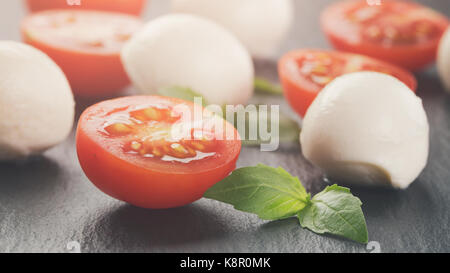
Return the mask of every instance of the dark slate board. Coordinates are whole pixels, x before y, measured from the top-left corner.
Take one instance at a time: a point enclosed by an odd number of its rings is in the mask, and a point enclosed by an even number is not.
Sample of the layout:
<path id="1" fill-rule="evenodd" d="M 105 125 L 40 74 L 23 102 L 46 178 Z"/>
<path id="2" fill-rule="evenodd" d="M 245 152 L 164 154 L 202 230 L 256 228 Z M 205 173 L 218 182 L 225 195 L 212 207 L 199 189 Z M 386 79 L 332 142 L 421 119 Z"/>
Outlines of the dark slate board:
<path id="1" fill-rule="evenodd" d="M 301 228 L 295 219 L 273 222 L 265 222 L 252 215 L 233 210 L 230 206 L 209 200 L 202 200 L 182 208 L 158 211 L 140 209 L 112 199 L 98 191 L 85 177 L 77 162 L 73 134 L 65 143 L 48 151 L 42 156 L 20 163 L 0 163 L 0 252 L 68 252 L 67 244 L 74 241 L 80 244 L 82 252 L 368 252 L 366 246 L 328 236 L 319 236 Z M 450 220 L 450 96 L 445 94 L 434 69 L 418 74 L 420 88 L 419 95 L 423 98 L 431 126 L 431 151 L 428 167 L 414 184 L 406 191 L 382 189 L 353 188 L 353 192 L 362 199 L 371 241 L 378 241 L 383 252 L 450 252 L 450 235 L 448 231 Z M 326 186 L 319 171 L 311 165 L 301 156 L 299 144 L 294 144 L 272 153 L 262 153 L 256 148 L 244 148 L 239 161 L 239 166 L 253 165 L 259 162 L 274 166 L 281 166 L 300 177 L 307 189 L 316 192 Z M 280 52 L 301 47 L 324 48 L 328 46 L 319 29 L 318 16 L 320 10 L 331 0 L 296 0 L 297 22 L 289 40 Z M 0 34 L 1 39 L 19 39 L 16 27 L 23 12 L 18 1 L 2 1 L 0 8 Z M 274 61 L 257 61 L 257 73 L 276 79 L 276 67 Z M 450 6 L 447 0 L 421 1 L 450 16 Z M 164 12 L 168 1 L 153 1 L 148 17 Z M 78 104 L 80 110 L 90 103 L 82 102 Z M 281 102 L 285 111 L 288 107 L 279 99 L 275 99 L 274 103 Z"/>

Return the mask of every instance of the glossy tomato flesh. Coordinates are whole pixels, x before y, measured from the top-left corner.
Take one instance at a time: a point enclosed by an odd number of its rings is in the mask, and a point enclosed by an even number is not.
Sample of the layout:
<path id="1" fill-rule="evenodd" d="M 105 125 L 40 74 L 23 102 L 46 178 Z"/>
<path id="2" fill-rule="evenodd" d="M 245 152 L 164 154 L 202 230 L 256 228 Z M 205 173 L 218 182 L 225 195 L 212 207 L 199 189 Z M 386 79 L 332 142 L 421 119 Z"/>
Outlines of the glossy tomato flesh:
<path id="1" fill-rule="evenodd" d="M 411 90 L 415 91 L 417 87 L 417 82 L 414 76 L 409 72 L 403 69 L 385 62 L 361 55 L 343 52 L 305 49 L 291 52 L 282 57 L 279 62 L 279 74 L 285 96 L 295 111 L 302 117 L 306 114 L 307 110 L 321 90 L 330 82 L 337 77 L 344 74 L 361 71 L 372 71 L 384 73 L 391 75 L 397 78 L 407 85 Z"/>
<path id="2" fill-rule="evenodd" d="M 149 208 L 169 208 L 185 205 L 201 198 L 206 190 L 227 176 L 235 169 L 241 146 L 241 140 L 235 128 L 229 123 L 214 115 L 201 119 L 194 114 L 194 104 L 182 100 L 156 96 L 131 96 L 105 101 L 88 108 L 81 116 L 78 126 L 76 140 L 77 151 L 80 164 L 88 178 L 102 191 L 115 198 L 140 207 Z M 218 119 L 223 128 L 204 125 L 209 121 Z M 174 128 L 184 128 L 185 134 L 178 135 Z M 196 106 L 201 111 L 203 107 Z"/>
<path id="3" fill-rule="evenodd" d="M 140 15 L 144 8 L 146 0 L 79 0 L 80 4 L 81 5 L 77 5 L 77 0 L 26 0 L 29 10 L 33 12 L 52 9 L 79 9 L 98 10 L 118 12 L 126 13 L 136 15 Z"/>
<path id="4" fill-rule="evenodd" d="M 134 16 L 116 13 L 92 11 L 82 11 L 50 10 L 31 14 L 22 22 L 22 34 L 25 42 L 41 50 L 51 57 L 61 68 L 66 75 L 76 95 L 84 97 L 101 97 L 116 93 L 127 86 L 130 82 L 120 59 L 120 52 L 124 44 L 142 25 L 141 20 Z"/>
<path id="5" fill-rule="evenodd" d="M 436 58 L 436 54 L 439 42 L 449 23 L 447 18 L 435 11 L 410 1 L 382 1 L 382 5 L 368 5 L 367 1 L 358 0 L 356 1 L 343 1 L 333 4 L 322 13 L 321 20 L 323 30 L 334 47 L 339 50 L 357 53 L 370 56 L 393 63 L 413 71 L 422 69 L 433 62 Z"/>

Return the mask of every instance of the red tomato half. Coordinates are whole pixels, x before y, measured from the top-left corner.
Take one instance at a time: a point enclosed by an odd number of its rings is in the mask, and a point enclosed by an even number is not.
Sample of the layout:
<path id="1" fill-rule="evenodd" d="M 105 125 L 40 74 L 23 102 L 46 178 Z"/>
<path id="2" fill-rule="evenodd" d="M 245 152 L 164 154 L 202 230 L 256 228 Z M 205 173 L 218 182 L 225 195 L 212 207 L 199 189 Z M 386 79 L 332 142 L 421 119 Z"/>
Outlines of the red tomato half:
<path id="1" fill-rule="evenodd" d="M 410 88 L 415 91 L 417 87 L 417 82 L 413 74 L 407 71 L 394 65 L 365 56 L 351 53 L 346 53 L 335 51 L 313 50 L 307 49 L 294 51 L 287 54 L 280 59 L 278 69 L 285 96 L 295 111 L 303 117 L 307 110 L 321 90 L 330 82 L 337 77 L 344 74 L 361 71 L 374 71 L 389 74 L 397 78 L 406 84 Z"/>
<path id="2" fill-rule="evenodd" d="M 342 1 L 332 5 L 324 11 L 321 17 L 322 28 L 330 41 L 336 49 L 370 56 L 396 64 L 410 70 L 420 70 L 433 62 L 436 58 L 436 54 L 440 39 L 449 24 L 446 17 L 426 7 L 409 1 L 402 1 L 384 0 L 381 5 L 368 5 L 366 0 Z"/>
<path id="3" fill-rule="evenodd" d="M 141 21 L 138 17 L 117 13 L 90 11 L 80 11 L 53 10 L 35 13 L 25 18 L 22 24 L 22 34 L 25 42 L 41 50 L 51 57 L 62 69 L 66 75 L 76 95 L 84 97 L 99 97 L 113 94 L 127 86 L 130 82 L 121 61 L 120 52 L 124 44 L 142 25 Z"/>
<path id="4" fill-rule="evenodd" d="M 204 126 L 211 119 L 198 117 L 194 114 L 194 104 L 183 100 L 156 96 L 132 96 L 102 102 L 87 109 L 82 115 L 78 124 L 76 144 L 79 161 L 88 178 L 102 191 L 113 197 L 140 207 L 149 208 L 169 208 L 185 205 L 201 198 L 206 190 L 227 176 L 234 170 L 241 148 L 241 143 L 239 135 L 233 126 L 221 118 L 213 115 L 212 119 L 217 119 L 223 124 L 222 129 L 218 127 Z M 182 124 L 186 133 L 178 135 L 177 130 Z M 204 110 L 200 105 L 197 109 Z"/>
<path id="5" fill-rule="evenodd" d="M 30 0 L 25 0 L 31 12 L 53 9 L 81 9 L 98 10 L 118 12 L 126 13 L 136 15 L 140 15 L 144 8 L 146 0 Z M 76 5 L 78 1 L 79 1 L 80 5 Z"/>

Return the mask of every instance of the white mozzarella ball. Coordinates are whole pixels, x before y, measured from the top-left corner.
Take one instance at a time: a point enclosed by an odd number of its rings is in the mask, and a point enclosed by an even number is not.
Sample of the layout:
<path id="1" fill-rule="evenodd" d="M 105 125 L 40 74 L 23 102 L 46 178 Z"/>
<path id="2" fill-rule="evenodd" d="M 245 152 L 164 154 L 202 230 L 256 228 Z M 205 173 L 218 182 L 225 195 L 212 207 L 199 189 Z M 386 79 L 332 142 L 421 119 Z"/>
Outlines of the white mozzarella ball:
<path id="1" fill-rule="evenodd" d="M 437 63 L 438 70 L 442 81 L 445 86 L 450 93 L 450 26 L 448 29 L 441 40 L 438 52 Z"/>
<path id="2" fill-rule="evenodd" d="M 426 165 L 429 151 L 429 126 L 422 102 L 407 86 L 395 78 L 385 74 L 374 72 L 357 72 L 338 77 L 324 88 L 306 113 L 301 134 L 301 144 L 304 156 L 311 162 L 324 170 L 328 177 L 343 183 L 373 185 L 386 185 L 403 189 L 408 187 L 418 176 Z"/>
<path id="3" fill-rule="evenodd" d="M 8 41 L 0 41 L 0 160 L 7 160 L 20 158 L 39 153 L 63 141 L 68 135 L 72 129 L 74 120 L 74 101 L 70 86 L 65 76 L 59 67 L 46 55 L 40 51 L 30 46 L 16 42 Z"/>
<path id="4" fill-rule="evenodd" d="M 261 58 L 265 58 L 272 57 L 288 34 L 293 23 L 294 16 L 292 0 L 172 0 L 172 9 L 174 12 L 191 13 L 205 17 L 217 22 L 233 32 L 243 43 L 254 57 Z"/>
<path id="5" fill-rule="evenodd" d="M 226 104 L 245 104 L 253 94 L 253 88 L 254 70 L 252 61 L 248 52 L 235 36 L 222 27 L 208 20 L 192 15 L 174 14 L 161 17 L 150 22 L 125 45 L 122 52 L 122 59 L 128 74 L 135 86 L 143 93 L 154 93 L 162 88 L 175 86 L 188 87 L 203 96 L 208 102 L 221 105 Z"/>

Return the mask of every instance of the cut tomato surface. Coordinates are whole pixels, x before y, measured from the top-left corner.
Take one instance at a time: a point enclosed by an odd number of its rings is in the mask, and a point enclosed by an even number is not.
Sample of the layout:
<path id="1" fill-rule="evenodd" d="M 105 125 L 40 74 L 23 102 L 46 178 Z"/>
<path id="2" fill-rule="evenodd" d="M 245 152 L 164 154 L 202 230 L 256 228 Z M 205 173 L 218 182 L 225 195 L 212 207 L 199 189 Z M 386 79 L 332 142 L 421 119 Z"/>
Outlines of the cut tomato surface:
<path id="1" fill-rule="evenodd" d="M 120 59 L 120 52 L 124 44 L 142 25 L 141 20 L 134 16 L 117 13 L 90 11 L 51 10 L 35 13 L 25 18 L 22 24 L 22 34 L 25 42 L 41 50 L 51 57 L 62 69 L 66 75 L 76 95 L 84 97 L 99 97 L 114 94 L 127 86 L 130 82 Z"/>
<path id="2" fill-rule="evenodd" d="M 295 111 L 303 117 L 318 94 L 327 84 L 337 77 L 349 73 L 361 71 L 372 71 L 384 73 L 394 76 L 403 82 L 411 89 L 415 91 L 417 87 L 417 82 L 413 74 L 401 68 L 383 61 L 377 60 L 373 58 L 357 54 L 334 51 L 307 49 L 301 50 L 293 51 L 285 55 L 280 59 L 278 69 L 285 96 Z"/>
<path id="3" fill-rule="evenodd" d="M 393 63 L 413 71 L 423 69 L 435 60 L 438 44 L 449 23 L 448 19 L 443 15 L 426 7 L 410 1 L 396 0 L 383 0 L 381 5 L 368 5 L 367 1 L 359 0 L 351 0 L 338 2 L 330 6 L 322 13 L 321 22 L 323 30 L 334 47 L 339 50 L 367 55 Z"/>
<path id="4" fill-rule="evenodd" d="M 231 124 L 196 105 L 194 110 L 194 104 L 178 99 L 155 96 L 131 96 L 102 102 L 87 109 L 82 115 L 78 124 L 76 144 L 79 161 L 88 178 L 102 191 L 113 197 L 140 207 L 149 208 L 169 208 L 185 205 L 201 198 L 206 190 L 227 176 L 234 170 L 241 148 L 241 142 L 238 132 Z M 223 126 L 209 126 L 212 124 L 220 124 Z M 202 111 L 210 115 L 202 115 Z M 195 114 L 200 108 L 200 114 Z"/>
<path id="5" fill-rule="evenodd" d="M 83 9 L 94 10 L 109 11 L 126 13 L 136 15 L 140 15 L 144 9 L 146 0 L 26 0 L 28 7 L 31 12 L 34 12 L 52 9 Z"/>

